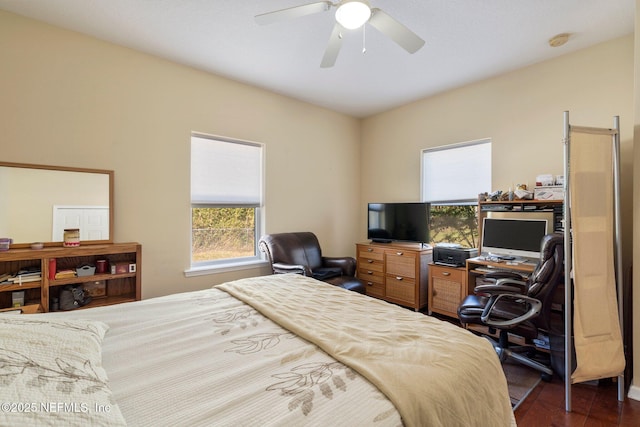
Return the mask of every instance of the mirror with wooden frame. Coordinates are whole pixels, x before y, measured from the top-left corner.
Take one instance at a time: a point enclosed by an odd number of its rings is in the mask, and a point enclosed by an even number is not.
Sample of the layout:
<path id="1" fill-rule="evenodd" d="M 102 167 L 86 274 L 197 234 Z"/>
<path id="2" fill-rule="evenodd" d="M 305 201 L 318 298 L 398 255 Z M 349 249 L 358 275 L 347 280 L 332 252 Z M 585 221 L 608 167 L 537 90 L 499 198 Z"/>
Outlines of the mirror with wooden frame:
<path id="1" fill-rule="evenodd" d="M 113 243 L 113 181 L 114 175 L 113 171 L 92 169 L 16 163 L 0 162 L 0 238 L 4 237 L 13 239 L 12 248 L 26 247 L 35 242 L 43 242 L 47 246 L 59 246 L 63 241 L 64 229 L 76 228 L 80 230 L 80 240 L 82 244 Z"/>

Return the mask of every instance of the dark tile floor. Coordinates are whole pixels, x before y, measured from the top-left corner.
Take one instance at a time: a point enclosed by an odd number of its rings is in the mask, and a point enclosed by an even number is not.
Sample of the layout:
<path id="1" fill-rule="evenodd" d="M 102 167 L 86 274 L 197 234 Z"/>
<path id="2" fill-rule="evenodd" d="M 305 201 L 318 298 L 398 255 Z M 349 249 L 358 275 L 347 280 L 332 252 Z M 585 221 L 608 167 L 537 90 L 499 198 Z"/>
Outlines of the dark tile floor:
<path id="1" fill-rule="evenodd" d="M 617 401 L 617 384 L 611 381 L 603 381 L 584 384 L 573 384 L 572 389 L 572 412 L 565 412 L 565 386 L 563 380 L 555 375 L 550 383 L 542 381 L 530 395 L 521 404 L 515 412 L 516 421 L 519 427 L 563 426 L 582 426 L 586 427 L 597 426 L 603 427 L 616 426 L 640 426 L 640 402 L 627 398 L 622 402 Z"/>

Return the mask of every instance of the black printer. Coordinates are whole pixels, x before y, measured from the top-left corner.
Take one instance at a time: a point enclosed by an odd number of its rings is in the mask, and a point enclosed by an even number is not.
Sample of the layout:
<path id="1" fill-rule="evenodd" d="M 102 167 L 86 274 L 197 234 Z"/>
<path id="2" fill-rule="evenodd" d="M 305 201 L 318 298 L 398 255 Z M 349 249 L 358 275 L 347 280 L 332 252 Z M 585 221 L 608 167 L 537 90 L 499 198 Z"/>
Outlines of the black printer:
<path id="1" fill-rule="evenodd" d="M 464 248 L 458 245 L 452 244 L 436 244 L 433 250 L 433 262 L 437 264 L 455 267 L 462 267 L 466 265 L 466 260 L 478 256 L 478 248 Z"/>

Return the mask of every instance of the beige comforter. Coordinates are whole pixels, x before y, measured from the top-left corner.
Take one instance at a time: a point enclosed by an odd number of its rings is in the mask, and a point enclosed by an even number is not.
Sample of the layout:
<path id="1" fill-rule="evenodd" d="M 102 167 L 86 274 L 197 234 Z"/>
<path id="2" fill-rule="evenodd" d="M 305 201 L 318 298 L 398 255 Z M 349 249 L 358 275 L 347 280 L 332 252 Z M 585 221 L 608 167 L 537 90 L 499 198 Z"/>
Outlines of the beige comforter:
<path id="1" fill-rule="evenodd" d="M 406 426 L 502 426 L 515 425 L 505 377 L 494 349 L 488 341 L 454 325 L 371 298 L 298 275 L 277 275 L 240 280 L 216 286 L 240 299 L 285 328 L 320 347 L 334 358 L 356 370 L 381 390 L 395 404 Z"/>

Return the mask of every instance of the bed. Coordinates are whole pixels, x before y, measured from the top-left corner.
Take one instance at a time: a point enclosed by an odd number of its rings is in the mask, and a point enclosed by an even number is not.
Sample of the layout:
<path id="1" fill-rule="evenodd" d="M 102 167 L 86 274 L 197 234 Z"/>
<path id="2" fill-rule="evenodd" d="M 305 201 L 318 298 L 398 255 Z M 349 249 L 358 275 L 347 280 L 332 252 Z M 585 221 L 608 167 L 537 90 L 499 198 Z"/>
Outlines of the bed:
<path id="1" fill-rule="evenodd" d="M 341 426 L 506 426 L 515 425 L 504 374 L 491 343 L 455 325 L 293 273 L 242 279 L 206 289 L 106 307 L 60 313 L 0 316 L 0 425 L 211 426 L 259 426 L 270 425 Z"/>

